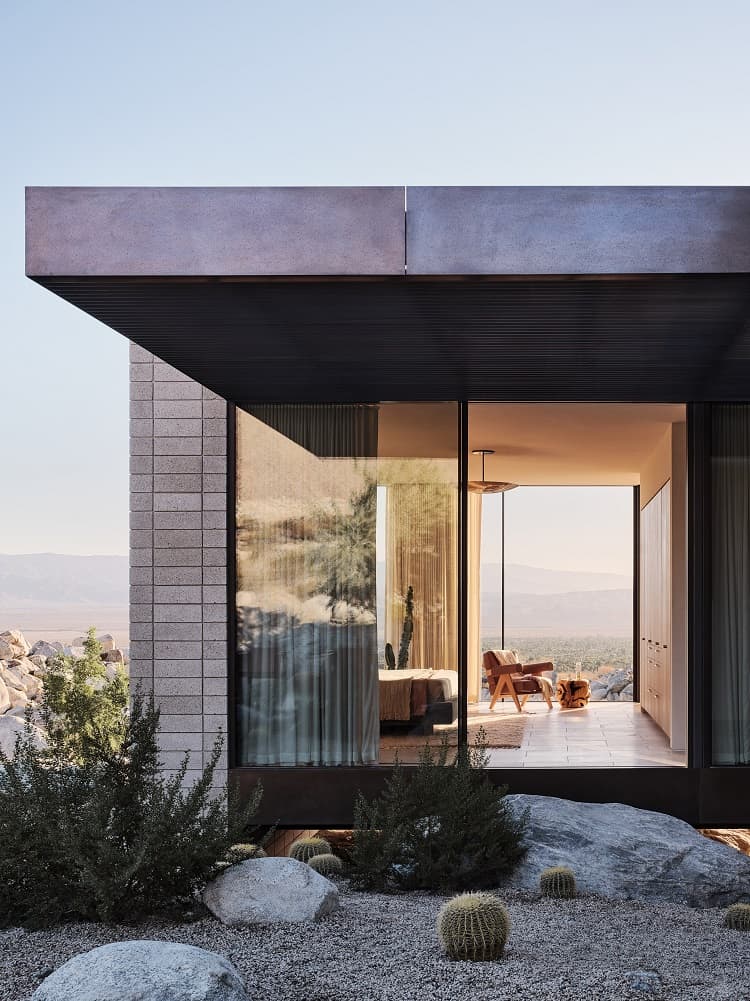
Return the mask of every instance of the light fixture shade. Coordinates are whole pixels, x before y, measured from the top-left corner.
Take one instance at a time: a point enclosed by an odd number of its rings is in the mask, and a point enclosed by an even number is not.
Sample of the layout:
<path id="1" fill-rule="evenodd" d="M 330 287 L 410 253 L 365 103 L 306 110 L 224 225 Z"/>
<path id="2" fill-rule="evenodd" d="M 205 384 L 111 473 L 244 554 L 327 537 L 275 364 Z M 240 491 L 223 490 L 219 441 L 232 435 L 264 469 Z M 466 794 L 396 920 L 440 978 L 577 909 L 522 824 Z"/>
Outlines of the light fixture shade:
<path id="1" fill-rule="evenodd" d="M 482 461 L 482 480 L 470 480 L 468 483 L 468 490 L 473 493 L 486 494 L 502 493 L 514 488 L 518 485 L 510 482 L 493 481 L 485 480 L 485 456 L 494 454 L 494 450 L 483 448 L 471 450 L 473 455 L 481 455 Z"/>
<path id="2" fill-rule="evenodd" d="M 517 484 L 507 482 L 493 481 L 484 480 L 468 481 L 468 490 L 473 493 L 490 494 L 505 492 L 515 488 Z"/>

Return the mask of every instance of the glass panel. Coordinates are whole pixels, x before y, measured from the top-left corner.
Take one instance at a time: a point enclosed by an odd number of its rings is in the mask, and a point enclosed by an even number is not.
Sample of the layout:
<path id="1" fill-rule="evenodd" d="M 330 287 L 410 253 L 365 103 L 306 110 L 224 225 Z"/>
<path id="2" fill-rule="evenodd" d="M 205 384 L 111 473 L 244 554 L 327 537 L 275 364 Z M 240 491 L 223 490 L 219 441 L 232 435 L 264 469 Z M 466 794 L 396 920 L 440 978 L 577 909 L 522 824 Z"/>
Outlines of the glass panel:
<path id="1" fill-rule="evenodd" d="M 415 754 L 435 727 L 455 730 L 457 711 L 457 409 L 455 404 L 382 404 L 250 405 L 237 411 L 237 648 L 236 719 L 238 763 L 258 765 L 369 765 Z"/>
<path id="2" fill-rule="evenodd" d="M 712 581 L 711 596 L 712 618 L 712 661 L 711 674 L 713 763 L 717 765 L 750 765 L 750 404 L 718 404 L 711 407 L 711 489 Z"/>

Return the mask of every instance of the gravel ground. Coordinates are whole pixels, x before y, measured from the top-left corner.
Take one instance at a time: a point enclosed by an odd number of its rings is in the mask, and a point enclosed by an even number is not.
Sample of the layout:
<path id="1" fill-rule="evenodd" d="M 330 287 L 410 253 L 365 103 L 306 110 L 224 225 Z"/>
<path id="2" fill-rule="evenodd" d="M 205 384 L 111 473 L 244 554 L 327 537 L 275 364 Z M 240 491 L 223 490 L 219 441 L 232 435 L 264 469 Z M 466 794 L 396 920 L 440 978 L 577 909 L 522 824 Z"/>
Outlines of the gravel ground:
<path id="1" fill-rule="evenodd" d="M 342 885 L 341 911 L 315 925 L 284 924 L 251 929 L 228 929 L 209 917 L 188 925 L 154 922 L 131 927 L 81 923 L 33 933 L 17 929 L 0 931 L 0 1001 L 26 1001 L 45 974 L 77 953 L 113 941 L 131 938 L 172 940 L 199 946 L 228 956 L 244 977 L 251 1000 L 270 1001 L 410 1001 L 415 998 L 443 1001 L 599 1001 L 656 998 L 673 1001 L 750 1001 L 750 935 L 722 929 L 722 911 L 693 909 L 683 906 L 608 902 L 592 897 L 568 902 L 533 899 L 519 894 L 505 894 L 513 925 L 505 957 L 497 963 L 450 962 L 441 955 L 435 933 L 435 921 L 442 899 L 420 895 L 398 897 L 351 893 Z M 632 988 L 627 973 L 634 970 L 655 971 L 662 982 L 658 990 Z"/>

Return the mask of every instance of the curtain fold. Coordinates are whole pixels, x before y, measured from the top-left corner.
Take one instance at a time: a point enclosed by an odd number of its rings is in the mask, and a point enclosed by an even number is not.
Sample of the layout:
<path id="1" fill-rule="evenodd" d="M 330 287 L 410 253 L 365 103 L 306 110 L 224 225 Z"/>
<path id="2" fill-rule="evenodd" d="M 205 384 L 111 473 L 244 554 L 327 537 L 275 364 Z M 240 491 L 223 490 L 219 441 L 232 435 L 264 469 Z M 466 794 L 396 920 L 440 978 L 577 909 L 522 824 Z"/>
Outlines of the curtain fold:
<path id="1" fill-rule="evenodd" d="M 469 703 L 478 703 L 481 693 L 482 665 L 481 636 L 481 550 L 482 528 L 482 494 L 470 492 L 468 496 L 468 569 L 467 592 L 468 676 L 467 695 Z"/>
<path id="2" fill-rule="evenodd" d="M 712 571 L 712 674 L 711 678 L 713 763 L 717 765 L 750 765 L 750 404 L 716 404 L 711 407 L 712 441 L 711 455 Z"/>
<path id="3" fill-rule="evenodd" d="M 458 601 L 457 584 L 457 491 L 455 486 L 442 482 L 429 483 L 393 483 L 387 487 L 386 520 L 386 543 L 385 638 L 398 650 L 404 614 L 404 599 L 409 586 L 413 587 L 415 604 L 413 637 L 409 657 L 409 667 L 448 670 L 457 670 Z"/>
<path id="4" fill-rule="evenodd" d="M 238 410 L 237 437 L 237 747 L 240 763 L 251 765 L 360 765 L 378 762 L 379 729 L 375 573 L 377 414 L 375 407 L 323 405 L 264 406 L 262 413 L 272 423 Z"/>

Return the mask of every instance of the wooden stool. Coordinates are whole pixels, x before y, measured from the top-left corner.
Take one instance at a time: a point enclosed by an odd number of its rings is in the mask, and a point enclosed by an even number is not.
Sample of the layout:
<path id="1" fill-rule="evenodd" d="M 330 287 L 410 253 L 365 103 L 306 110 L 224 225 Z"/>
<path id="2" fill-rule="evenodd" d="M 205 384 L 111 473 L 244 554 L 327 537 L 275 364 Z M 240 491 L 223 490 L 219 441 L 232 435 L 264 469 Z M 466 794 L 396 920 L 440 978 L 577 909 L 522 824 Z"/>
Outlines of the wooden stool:
<path id="1" fill-rule="evenodd" d="M 578 679 L 571 679 L 567 680 L 558 680 L 556 690 L 556 696 L 561 709 L 572 709 L 583 708 L 588 704 L 590 697 L 590 686 L 588 680 Z"/>

